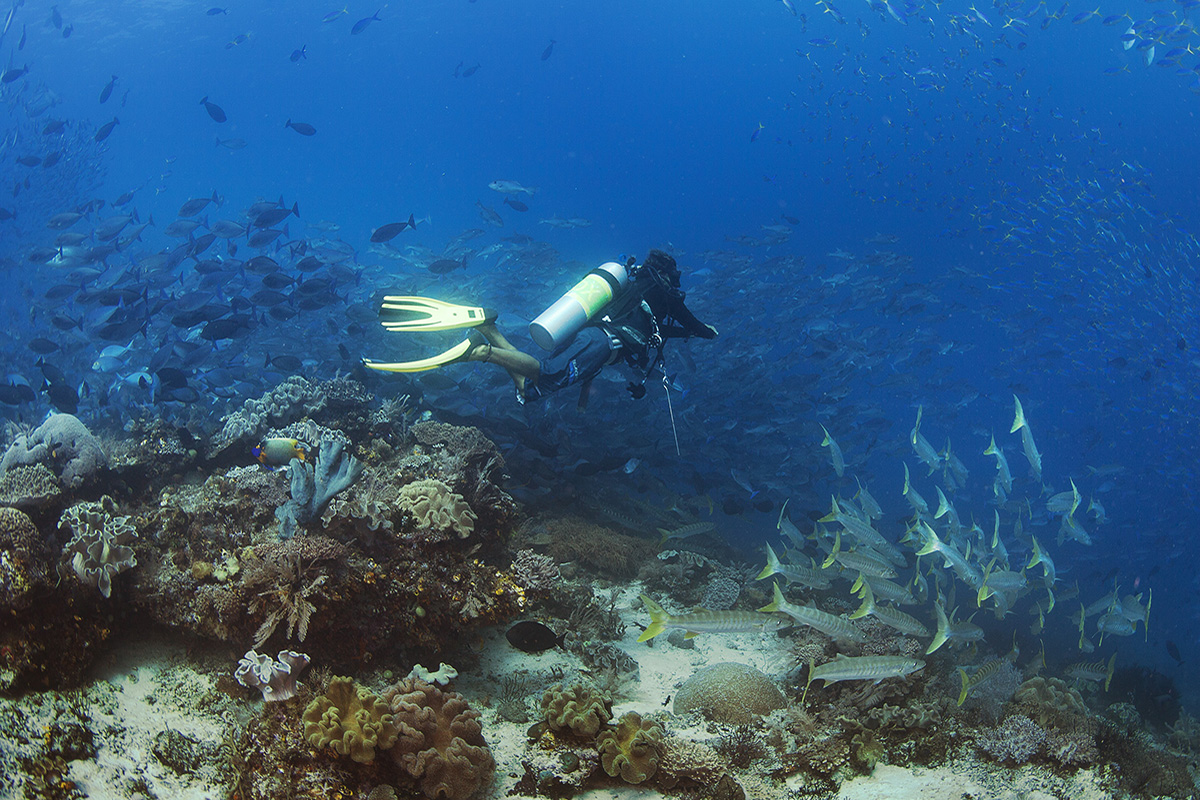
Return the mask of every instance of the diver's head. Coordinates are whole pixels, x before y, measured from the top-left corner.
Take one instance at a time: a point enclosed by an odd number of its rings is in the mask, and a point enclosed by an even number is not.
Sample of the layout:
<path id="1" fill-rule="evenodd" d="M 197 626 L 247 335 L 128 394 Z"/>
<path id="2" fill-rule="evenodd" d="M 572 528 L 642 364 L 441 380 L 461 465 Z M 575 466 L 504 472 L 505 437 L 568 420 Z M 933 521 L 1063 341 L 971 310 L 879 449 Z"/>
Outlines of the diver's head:
<path id="1" fill-rule="evenodd" d="M 676 261 L 672 256 L 665 252 L 657 249 L 651 249 L 643 262 L 642 267 L 650 269 L 651 273 L 666 286 L 677 290 L 681 284 L 681 274 Z"/>

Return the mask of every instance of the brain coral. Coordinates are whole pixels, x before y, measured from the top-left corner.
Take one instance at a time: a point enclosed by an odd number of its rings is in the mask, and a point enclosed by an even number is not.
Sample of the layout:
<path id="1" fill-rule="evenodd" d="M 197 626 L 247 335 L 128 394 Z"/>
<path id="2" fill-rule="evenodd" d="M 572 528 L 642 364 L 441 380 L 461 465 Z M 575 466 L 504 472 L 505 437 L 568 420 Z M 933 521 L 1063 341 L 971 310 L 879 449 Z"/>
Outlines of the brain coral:
<path id="1" fill-rule="evenodd" d="M 454 492 L 444 483 L 434 479 L 413 482 L 400 489 L 399 504 L 413 514 L 420 528 L 439 532 L 453 530 L 459 538 L 467 538 L 474 530 L 477 517 L 461 495 Z"/>
<path id="2" fill-rule="evenodd" d="M 376 748 L 385 749 L 392 747 L 396 740 L 397 732 L 388 704 L 366 689 L 356 686 L 350 677 L 333 677 L 330 682 L 325 694 L 314 699 L 307 707 L 302 718 L 305 724 L 305 737 L 311 746 L 318 749 L 328 746 L 340 755 L 349 755 L 357 763 L 372 763 Z"/>
<path id="3" fill-rule="evenodd" d="M 601 757 L 604 770 L 611 777 L 620 776 L 625 782 L 633 784 L 641 783 L 654 775 L 658 765 L 663 734 L 662 728 L 656 723 L 642 719 L 636 712 L 628 712 L 620 718 L 615 729 L 602 731 L 595 742 Z"/>
<path id="4" fill-rule="evenodd" d="M 774 683 L 760 671 L 747 665 L 734 662 L 723 662 L 703 668 L 686 681 L 675 695 L 673 707 L 676 714 L 683 714 L 693 710 L 699 710 L 718 722 L 743 725 L 786 705 L 786 700 Z"/>
<path id="5" fill-rule="evenodd" d="M 579 736 L 594 737 L 600 729 L 611 717 L 611 702 L 607 696 L 591 688 L 577 684 L 566 690 L 557 684 L 543 694 L 542 707 L 549 729 L 556 731 L 569 730 Z"/>
<path id="6" fill-rule="evenodd" d="M 432 800 L 465 800 L 490 783 L 496 765 L 481 732 L 480 714 L 470 708 L 461 694 L 444 691 L 418 678 L 409 677 L 383 694 L 390 706 L 399 736 L 391 755 L 405 771 L 419 781 L 422 792 Z"/>
<path id="7" fill-rule="evenodd" d="M 39 427 L 27 436 L 18 437 L 0 459 L 0 473 L 18 465 L 46 464 L 54 469 L 64 485 L 70 488 L 77 488 L 107 465 L 107 460 L 98 440 L 77 417 L 69 414 L 53 414 Z"/>

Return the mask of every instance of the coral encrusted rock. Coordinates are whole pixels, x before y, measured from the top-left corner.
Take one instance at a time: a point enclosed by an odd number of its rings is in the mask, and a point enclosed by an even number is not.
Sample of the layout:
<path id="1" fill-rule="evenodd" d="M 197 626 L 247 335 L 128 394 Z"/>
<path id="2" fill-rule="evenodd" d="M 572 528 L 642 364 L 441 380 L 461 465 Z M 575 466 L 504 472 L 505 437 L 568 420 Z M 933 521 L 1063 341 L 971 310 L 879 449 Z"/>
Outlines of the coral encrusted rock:
<path id="1" fill-rule="evenodd" d="M 44 464 L 69 488 L 78 488 L 107 465 L 107 458 L 98 440 L 77 417 L 70 414 L 53 414 L 39 427 L 27 436 L 18 437 L 0 459 L 0 474 L 18 465 Z"/>

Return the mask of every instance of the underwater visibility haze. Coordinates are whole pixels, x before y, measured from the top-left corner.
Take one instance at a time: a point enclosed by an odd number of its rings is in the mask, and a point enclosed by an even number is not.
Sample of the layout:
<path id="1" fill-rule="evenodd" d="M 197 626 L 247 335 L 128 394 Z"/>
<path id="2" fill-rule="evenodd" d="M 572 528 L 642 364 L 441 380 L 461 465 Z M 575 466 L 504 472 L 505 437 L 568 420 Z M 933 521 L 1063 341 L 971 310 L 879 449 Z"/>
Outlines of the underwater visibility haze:
<path id="1" fill-rule="evenodd" d="M 7 0 L 0 10 L 0 413 L 6 423 L 0 472 L 0 689 L 15 720 L 31 697 L 94 684 L 108 654 L 149 626 L 211 649 L 195 663 L 234 726 L 187 729 L 191 746 L 152 731 L 163 793 L 281 798 L 340 785 L 350 796 L 568 796 L 597 785 L 650 784 L 667 793 L 737 783 L 747 796 L 819 796 L 884 764 L 943 764 L 964 747 L 994 768 L 1046 764 L 1082 798 L 1079 769 L 1115 796 L 1186 796 L 1198 759 L 1200 460 L 1200 0 L 952 0 L 603 1 L 133 2 Z M 540 359 L 528 323 L 598 265 L 643 262 L 654 249 L 672 255 L 697 325 L 649 365 L 611 364 L 593 381 L 521 403 L 494 338 L 468 340 L 487 351 L 426 372 L 385 373 L 363 364 L 427 359 L 462 340 L 462 331 L 387 331 L 386 297 L 415 296 L 496 311 L 495 329 Z M 123 797 L 140 792 L 98 748 L 41 745 L 8 723 L 5 792 L 48 798 L 114 781 Z M 765 680 L 759 734 L 701 703 L 669 676 L 738 659 L 770 642 L 750 668 Z M 412 761 L 421 748 L 396 720 L 422 703 L 445 713 L 463 755 L 458 782 Z M 664 716 L 672 694 L 721 725 L 711 762 L 670 749 L 697 730 Z M 307 753 L 289 785 L 269 776 L 290 754 Z M 354 708 L 378 718 L 338 749 Z M 566 702 L 595 709 L 595 724 L 567 718 Z M 85 694 L 75 725 L 109 707 Z"/>

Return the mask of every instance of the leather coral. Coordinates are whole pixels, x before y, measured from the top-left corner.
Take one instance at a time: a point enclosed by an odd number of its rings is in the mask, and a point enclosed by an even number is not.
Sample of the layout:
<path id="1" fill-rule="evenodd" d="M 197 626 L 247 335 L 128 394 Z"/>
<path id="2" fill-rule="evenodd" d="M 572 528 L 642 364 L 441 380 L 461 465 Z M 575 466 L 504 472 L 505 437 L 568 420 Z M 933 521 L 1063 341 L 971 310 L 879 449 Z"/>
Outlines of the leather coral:
<path id="1" fill-rule="evenodd" d="M 383 698 L 391 707 L 394 724 L 400 733 L 390 753 L 400 767 L 417 780 L 423 793 L 432 800 L 465 800 L 490 783 L 496 764 L 482 735 L 479 712 L 471 710 L 462 694 L 444 691 L 415 677 L 409 677 L 384 693 Z"/>

